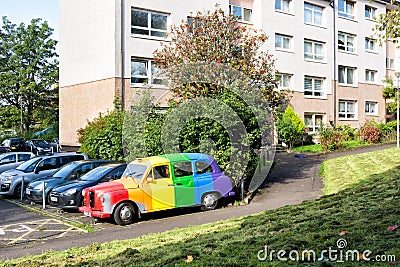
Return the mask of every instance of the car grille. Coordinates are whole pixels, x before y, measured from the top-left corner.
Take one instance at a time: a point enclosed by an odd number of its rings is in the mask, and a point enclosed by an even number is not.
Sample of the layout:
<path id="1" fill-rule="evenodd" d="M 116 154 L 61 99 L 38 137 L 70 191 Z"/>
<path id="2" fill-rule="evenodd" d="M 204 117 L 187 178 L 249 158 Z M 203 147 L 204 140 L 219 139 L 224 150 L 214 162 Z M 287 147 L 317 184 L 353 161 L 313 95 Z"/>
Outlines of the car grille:
<path id="1" fill-rule="evenodd" d="M 90 191 L 89 194 L 89 203 L 91 208 L 94 208 L 95 203 L 94 199 L 95 197 L 94 192 Z"/>

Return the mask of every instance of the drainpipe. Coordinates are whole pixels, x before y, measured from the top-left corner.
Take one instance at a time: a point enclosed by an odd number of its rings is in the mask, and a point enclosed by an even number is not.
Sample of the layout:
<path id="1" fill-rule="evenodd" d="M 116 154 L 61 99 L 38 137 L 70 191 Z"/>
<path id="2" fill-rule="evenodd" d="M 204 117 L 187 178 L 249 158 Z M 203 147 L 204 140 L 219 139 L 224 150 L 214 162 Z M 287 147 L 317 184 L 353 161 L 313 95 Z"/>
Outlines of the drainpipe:
<path id="1" fill-rule="evenodd" d="M 336 125 L 337 119 L 337 42 L 336 21 L 336 4 L 334 0 L 332 0 L 330 4 L 333 9 L 333 60 L 333 65 L 334 70 L 333 72 L 334 76 L 333 78 L 334 82 L 333 89 L 333 121 L 334 125 Z"/>
<path id="2" fill-rule="evenodd" d="M 124 110 L 125 108 L 125 93 L 124 78 L 125 66 L 124 62 L 125 54 L 125 8 L 125 1 L 121 0 L 121 41 L 120 39 L 121 45 L 121 94 L 121 109 Z"/>

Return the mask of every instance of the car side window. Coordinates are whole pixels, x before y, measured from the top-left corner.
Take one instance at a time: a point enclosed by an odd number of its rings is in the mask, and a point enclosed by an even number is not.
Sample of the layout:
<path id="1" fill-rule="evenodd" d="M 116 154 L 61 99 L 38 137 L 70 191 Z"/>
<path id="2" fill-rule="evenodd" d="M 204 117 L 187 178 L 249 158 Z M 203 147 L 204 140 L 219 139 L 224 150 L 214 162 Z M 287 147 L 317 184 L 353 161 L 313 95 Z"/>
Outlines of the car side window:
<path id="1" fill-rule="evenodd" d="M 174 163 L 174 173 L 176 178 L 188 176 L 190 176 L 193 174 L 192 169 L 191 162 L 176 162 L 178 163 Z"/>
<path id="2" fill-rule="evenodd" d="M 195 163 L 196 167 L 196 172 L 197 174 L 212 173 L 213 171 L 212 166 L 207 162 L 198 161 Z"/>
<path id="3" fill-rule="evenodd" d="M 122 166 L 118 168 L 109 173 L 107 176 L 102 179 L 102 182 L 106 182 L 111 180 L 115 180 L 121 178 L 122 175 L 125 169 L 125 166 Z"/>
<path id="4" fill-rule="evenodd" d="M 86 163 L 88 164 L 84 164 L 76 168 L 67 178 L 69 180 L 74 180 L 80 177 L 84 174 L 91 170 L 92 168 L 92 164 L 90 163 Z"/>
<path id="5" fill-rule="evenodd" d="M 39 171 L 55 169 L 58 167 L 57 161 L 58 160 L 54 157 L 51 158 L 47 158 L 43 160 L 39 163 L 38 168 Z"/>
<path id="6" fill-rule="evenodd" d="M 160 165 L 162 166 L 157 166 L 152 168 L 151 172 L 153 176 L 153 179 L 158 179 L 169 178 L 170 176 L 169 165 Z"/>
<path id="7" fill-rule="evenodd" d="M 4 164 L 15 163 L 16 161 L 16 156 L 14 155 L 10 155 L 6 157 L 2 159 L 1 158 L 0 164 Z"/>
<path id="8" fill-rule="evenodd" d="M 31 156 L 28 154 L 18 154 L 18 161 L 25 161 L 29 159 L 30 159 Z"/>

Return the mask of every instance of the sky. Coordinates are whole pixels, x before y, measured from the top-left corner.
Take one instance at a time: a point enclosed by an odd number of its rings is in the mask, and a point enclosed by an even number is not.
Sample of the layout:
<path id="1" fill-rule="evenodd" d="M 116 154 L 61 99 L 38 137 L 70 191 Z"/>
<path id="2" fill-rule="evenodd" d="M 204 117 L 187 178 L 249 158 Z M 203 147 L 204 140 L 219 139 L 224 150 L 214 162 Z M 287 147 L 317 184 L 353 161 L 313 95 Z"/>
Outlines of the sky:
<path id="1" fill-rule="evenodd" d="M 50 27 L 54 29 L 53 35 L 52 39 L 59 40 L 59 0 L 0 0 L 0 17 L 7 16 L 9 20 L 13 23 L 18 25 L 23 22 L 25 24 L 29 24 L 33 18 L 40 18 L 47 21 Z M 2 25 L 2 19 L 0 19 L 0 25 Z"/>

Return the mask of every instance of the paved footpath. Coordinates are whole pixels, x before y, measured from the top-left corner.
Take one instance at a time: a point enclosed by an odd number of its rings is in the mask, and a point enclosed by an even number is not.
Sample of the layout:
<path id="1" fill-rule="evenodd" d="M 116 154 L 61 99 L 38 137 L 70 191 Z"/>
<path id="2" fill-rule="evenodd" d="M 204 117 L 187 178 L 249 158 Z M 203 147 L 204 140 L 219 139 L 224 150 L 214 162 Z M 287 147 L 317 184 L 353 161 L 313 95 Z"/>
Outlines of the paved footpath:
<path id="1" fill-rule="evenodd" d="M 260 191 L 252 200 L 249 205 L 225 208 L 212 211 L 202 212 L 196 212 L 166 217 L 161 216 L 157 217 L 151 217 L 137 223 L 126 226 L 117 226 L 90 233 L 83 234 L 78 237 L 66 237 L 55 239 L 46 240 L 32 244 L 18 245 L 0 248 L 0 260 L 16 258 L 26 255 L 40 254 L 46 251 L 53 250 L 65 250 L 72 247 L 78 247 L 90 245 L 95 242 L 101 243 L 116 240 L 130 239 L 150 233 L 167 231 L 176 228 L 180 228 L 191 225 L 199 225 L 216 221 L 258 213 L 265 210 L 270 210 L 289 205 L 298 204 L 306 200 L 316 199 L 321 196 L 322 183 L 319 174 L 319 168 L 320 164 L 323 160 L 345 155 L 363 153 L 392 147 L 395 145 L 383 145 L 381 146 L 375 146 L 342 152 L 337 152 L 324 155 L 311 155 L 304 158 L 297 158 L 294 153 L 277 153 L 275 159 L 275 163 L 266 180 L 267 181 Z"/>

